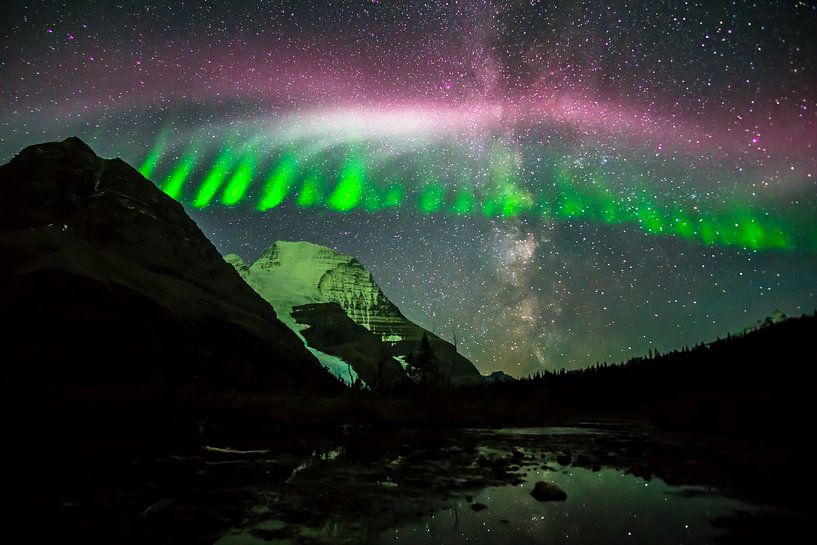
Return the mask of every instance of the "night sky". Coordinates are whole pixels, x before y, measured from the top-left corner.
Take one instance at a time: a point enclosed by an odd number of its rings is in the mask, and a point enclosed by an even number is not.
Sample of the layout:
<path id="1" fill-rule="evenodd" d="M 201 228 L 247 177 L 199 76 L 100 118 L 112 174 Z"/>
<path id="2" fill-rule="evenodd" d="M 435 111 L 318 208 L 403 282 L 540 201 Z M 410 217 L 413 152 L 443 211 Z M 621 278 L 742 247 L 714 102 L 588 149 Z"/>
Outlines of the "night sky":
<path id="1" fill-rule="evenodd" d="M 456 331 L 460 350 L 484 372 L 500 369 L 517 376 L 544 369 L 574 368 L 674 348 L 738 331 L 779 309 L 792 316 L 815 311 L 817 300 L 817 2 L 722 2 L 372 1 L 144 3 L 71 1 L 67 2 L 3 2 L 0 11 L 0 161 L 5 162 L 25 145 L 78 135 L 104 157 L 120 156 L 184 205 L 222 253 L 235 252 L 250 261 L 275 240 L 309 240 L 358 257 L 406 316 L 450 340 Z"/>

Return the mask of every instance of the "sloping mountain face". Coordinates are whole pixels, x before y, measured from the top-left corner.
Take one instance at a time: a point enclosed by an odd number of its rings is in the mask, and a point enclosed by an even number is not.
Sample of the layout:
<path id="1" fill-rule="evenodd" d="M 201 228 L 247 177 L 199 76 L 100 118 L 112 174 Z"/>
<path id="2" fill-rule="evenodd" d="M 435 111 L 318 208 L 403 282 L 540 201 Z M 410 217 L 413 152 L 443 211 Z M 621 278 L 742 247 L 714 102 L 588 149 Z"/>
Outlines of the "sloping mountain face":
<path id="1" fill-rule="evenodd" d="M 120 159 L 103 160 L 78 138 L 28 147 L 0 169 L 0 182 L 4 191 L 0 221 L 0 253 L 3 265 L 0 275 L 0 309 L 4 318 L 2 337 L 6 376 L 31 385 L 139 385 L 147 390 L 193 386 L 216 390 L 235 389 L 261 390 L 311 386 L 326 390 L 338 386 L 292 331 L 277 319 L 274 311 L 228 265 L 180 205 Z"/>
<path id="2" fill-rule="evenodd" d="M 326 349 L 325 338 L 334 338 L 335 334 L 328 331 L 339 326 L 341 319 L 337 317 L 337 307 L 358 327 L 358 347 L 365 345 L 368 364 L 357 369 L 362 377 L 375 375 L 371 363 L 381 359 L 381 353 L 386 354 L 389 376 L 397 376 L 393 360 L 404 361 L 409 352 L 417 351 L 424 333 L 428 336 L 439 364 L 440 371 L 454 383 L 478 383 L 482 378 L 472 363 L 457 352 L 455 347 L 405 318 L 396 306 L 383 294 L 370 273 L 357 259 L 326 247 L 306 242 L 278 242 L 274 244 L 249 266 L 233 253 L 225 257 L 257 292 L 275 307 L 285 323 L 284 315 L 289 313 L 310 344 L 319 343 Z M 346 340 L 343 344 L 354 345 L 351 325 L 344 324 Z M 367 334 L 377 339 L 380 344 L 374 345 L 362 338 Z"/>
<path id="3" fill-rule="evenodd" d="M 297 306 L 293 308 L 291 315 L 301 334 L 310 347 L 348 362 L 348 369 L 341 369 L 337 376 L 346 382 L 353 382 L 357 375 L 368 385 L 372 387 L 383 384 L 389 385 L 401 382 L 406 376 L 400 363 L 389 354 L 387 346 L 379 337 L 349 318 L 341 306 L 336 303 L 318 303 Z M 323 356 L 316 354 L 322 360 Z"/>

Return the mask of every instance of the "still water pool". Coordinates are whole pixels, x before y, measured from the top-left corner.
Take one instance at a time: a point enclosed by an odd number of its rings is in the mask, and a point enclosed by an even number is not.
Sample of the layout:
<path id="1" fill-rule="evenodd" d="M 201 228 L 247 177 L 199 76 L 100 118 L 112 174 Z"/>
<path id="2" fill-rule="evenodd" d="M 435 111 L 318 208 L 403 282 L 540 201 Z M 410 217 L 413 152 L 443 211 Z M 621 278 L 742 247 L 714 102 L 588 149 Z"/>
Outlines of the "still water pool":
<path id="1" fill-rule="evenodd" d="M 723 531 L 711 522 L 753 509 L 702 479 L 679 477 L 696 473 L 700 456 L 681 443 L 666 443 L 627 427 L 598 428 L 576 427 L 489 430 L 467 430 L 437 434 L 363 434 L 348 438 L 328 452 L 317 450 L 287 481 L 258 491 L 258 501 L 241 526 L 223 536 L 218 545 L 279 543 L 474 544 L 496 545 L 576 543 L 581 544 L 711 544 Z M 546 482 L 567 494 L 562 501 L 539 501 L 531 493 L 538 482 Z M 722 462 L 709 460 L 709 469 Z"/>
<path id="2" fill-rule="evenodd" d="M 555 544 L 559 543 L 642 544 L 673 543 L 680 544 L 709 543 L 719 534 L 710 522 L 715 517 L 731 514 L 732 510 L 746 508 L 740 501 L 727 498 L 706 489 L 670 486 L 658 478 L 647 480 L 616 469 L 604 468 L 597 471 L 578 467 L 557 471 L 529 468 L 525 471 L 524 482 L 514 485 L 490 486 L 473 496 L 469 502 L 465 497 L 452 499 L 450 507 L 440 510 L 424 520 L 385 531 L 378 538 L 377 543 L 448 544 L 458 543 L 485 544 Z M 538 480 L 555 484 L 567 493 L 566 501 L 539 502 L 529 494 Z"/>

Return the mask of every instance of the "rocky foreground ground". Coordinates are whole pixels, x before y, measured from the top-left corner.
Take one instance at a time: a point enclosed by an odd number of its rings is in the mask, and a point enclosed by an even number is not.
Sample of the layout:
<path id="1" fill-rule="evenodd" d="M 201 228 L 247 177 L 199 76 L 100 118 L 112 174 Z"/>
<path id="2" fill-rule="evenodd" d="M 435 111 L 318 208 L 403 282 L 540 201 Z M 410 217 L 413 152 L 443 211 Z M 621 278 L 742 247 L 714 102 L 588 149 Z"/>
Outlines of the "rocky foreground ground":
<path id="1" fill-rule="evenodd" d="M 16 460 L 3 468 L 3 481 L 11 484 L 17 522 L 61 542 L 106 543 L 195 543 L 228 545 L 254 543 L 357 543 L 373 541 L 386 530 L 423 520 L 456 501 L 478 511 L 491 508 L 472 499 L 488 486 L 518 484 L 539 501 L 561 501 L 565 492 L 549 482 L 530 486 L 523 476 L 533 468 L 557 472 L 580 468 L 596 472 L 610 467 L 648 479 L 658 477 L 668 484 L 693 486 L 694 493 L 715 493 L 739 499 L 755 507 L 711 522 L 724 529 L 727 542 L 779 542 L 781 532 L 795 532 L 808 521 L 813 508 L 807 488 L 795 484 L 786 472 L 808 467 L 813 452 L 678 434 L 659 433 L 638 423 L 596 423 L 590 426 L 533 430 L 480 430 L 388 432 L 358 429 L 296 435 L 272 433 L 254 437 L 229 437 L 202 427 L 200 440 L 180 445 L 139 446 L 127 442 L 103 443 L 86 442 L 82 448 L 63 449 L 60 445 L 37 451 L 20 450 Z"/>

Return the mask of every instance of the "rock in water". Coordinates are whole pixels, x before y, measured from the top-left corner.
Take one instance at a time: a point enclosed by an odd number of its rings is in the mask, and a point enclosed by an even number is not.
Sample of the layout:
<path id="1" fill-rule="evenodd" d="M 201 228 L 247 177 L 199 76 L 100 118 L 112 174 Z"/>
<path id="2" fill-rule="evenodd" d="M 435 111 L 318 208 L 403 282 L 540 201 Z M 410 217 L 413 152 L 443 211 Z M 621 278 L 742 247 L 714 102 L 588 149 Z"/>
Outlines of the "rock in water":
<path id="1" fill-rule="evenodd" d="M 265 390 L 314 385 L 330 388 L 334 382 L 293 333 L 277 319 L 272 308 L 245 284 L 178 204 L 120 159 L 103 160 L 78 138 L 30 146 L 0 168 L 0 182 L 4 190 L 0 220 L 0 253 L 3 265 L 0 275 L 0 308 L 4 317 L 14 317 L 1 328 L 7 384 L 25 384 L 21 396 L 31 387 L 59 387 L 66 393 L 85 387 L 136 385 L 148 397 L 182 387 Z"/>
<path id="2" fill-rule="evenodd" d="M 329 322 L 344 330 L 345 343 L 356 344 L 351 335 L 352 325 L 337 319 L 328 320 L 327 315 L 336 315 L 338 305 L 351 321 L 360 327 L 358 345 L 363 347 L 369 364 L 352 363 L 363 377 L 373 376 L 372 362 L 377 362 L 380 350 L 385 350 L 387 358 L 403 362 L 410 351 L 417 351 L 423 334 L 427 334 L 440 365 L 440 371 L 454 383 L 478 383 L 483 379 L 473 364 L 457 352 L 454 346 L 405 318 L 400 311 L 385 295 L 374 280 L 370 272 L 356 259 L 326 247 L 306 242 L 288 242 L 278 241 L 271 246 L 254 262 L 248 267 L 239 256 L 232 254 L 225 257 L 257 292 L 274 306 L 283 321 L 298 331 L 302 330 L 310 346 L 332 353 L 351 352 L 352 347 L 332 352 L 332 347 L 342 343 L 327 343 L 326 337 L 338 336 Z M 366 331 L 378 339 L 382 346 L 366 338 Z M 393 361 L 389 361 L 390 373 L 394 370 Z M 296 316 L 291 322 L 287 320 L 286 315 Z M 299 307 L 309 306 L 299 314 Z"/>
<path id="3" fill-rule="evenodd" d="M 572 453 L 570 449 L 566 449 L 563 453 L 558 454 L 556 458 L 557 463 L 563 466 L 569 466 L 572 462 Z"/>
<path id="4" fill-rule="evenodd" d="M 534 490 L 530 493 L 535 499 L 541 502 L 556 501 L 563 501 L 567 499 L 567 494 L 560 488 L 554 484 L 543 481 L 538 481 L 535 485 Z"/>

